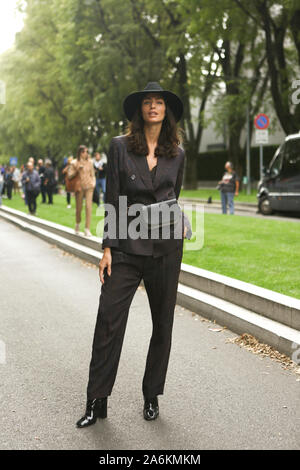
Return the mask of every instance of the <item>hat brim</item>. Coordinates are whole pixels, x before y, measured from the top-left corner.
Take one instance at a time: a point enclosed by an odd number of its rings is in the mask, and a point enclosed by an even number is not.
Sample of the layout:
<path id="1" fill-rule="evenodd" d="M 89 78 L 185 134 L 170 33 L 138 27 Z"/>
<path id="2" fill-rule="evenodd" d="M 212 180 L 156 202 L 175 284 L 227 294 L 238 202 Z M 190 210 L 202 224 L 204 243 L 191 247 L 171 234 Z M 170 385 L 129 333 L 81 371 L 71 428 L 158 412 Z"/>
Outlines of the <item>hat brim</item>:
<path id="1" fill-rule="evenodd" d="M 132 93 L 125 98 L 123 105 L 124 112 L 128 120 L 132 121 L 134 115 L 136 110 L 141 104 L 142 100 L 144 96 L 151 93 L 155 93 L 161 95 L 164 99 L 166 103 L 172 111 L 176 122 L 180 121 L 183 113 L 183 104 L 181 100 L 177 95 L 172 92 L 164 90 L 163 91 L 153 90 L 148 90 L 146 91 L 141 91 Z"/>

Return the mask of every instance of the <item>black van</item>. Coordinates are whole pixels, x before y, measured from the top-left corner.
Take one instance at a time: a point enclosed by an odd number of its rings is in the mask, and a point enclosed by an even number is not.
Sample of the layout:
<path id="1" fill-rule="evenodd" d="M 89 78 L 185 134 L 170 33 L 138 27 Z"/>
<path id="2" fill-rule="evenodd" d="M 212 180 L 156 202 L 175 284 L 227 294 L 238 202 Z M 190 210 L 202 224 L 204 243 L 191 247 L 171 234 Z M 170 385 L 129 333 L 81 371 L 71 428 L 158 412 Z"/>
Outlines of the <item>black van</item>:
<path id="1" fill-rule="evenodd" d="M 269 215 L 274 211 L 291 211 L 300 212 L 300 133 L 287 136 L 284 142 L 277 150 L 267 169 L 264 169 L 264 174 L 263 179 L 259 181 L 257 194 L 259 211 L 265 215 Z"/>

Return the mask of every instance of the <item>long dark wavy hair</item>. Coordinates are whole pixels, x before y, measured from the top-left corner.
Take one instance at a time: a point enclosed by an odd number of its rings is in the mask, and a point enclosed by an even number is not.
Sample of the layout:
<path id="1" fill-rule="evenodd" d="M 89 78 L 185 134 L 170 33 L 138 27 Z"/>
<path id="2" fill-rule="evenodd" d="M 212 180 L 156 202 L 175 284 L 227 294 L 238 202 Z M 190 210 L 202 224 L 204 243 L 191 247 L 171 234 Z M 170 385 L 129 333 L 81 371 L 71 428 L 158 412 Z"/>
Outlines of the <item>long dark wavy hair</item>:
<path id="1" fill-rule="evenodd" d="M 76 157 L 78 161 L 79 159 L 80 161 L 81 155 L 85 149 L 86 149 L 88 148 L 84 145 L 80 145 L 78 148 Z"/>
<path id="2" fill-rule="evenodd" d="M 175 158 L 178 154 L 178 147 L 183 132 L 178 127 L 172 111 L 166 102 L 166 110 L 157 146 L 155 150 L 155 156 L 158 157 L 165 156 L 169 158 Z M 126 134 L 127 140 L 127 147 L 129 151 L 142 156 L 148 155 L 149 151 L 144 132 L 144 120 L 142 116 L 141 105 L 137 109 L 132 120 L 128 125 Z"/>

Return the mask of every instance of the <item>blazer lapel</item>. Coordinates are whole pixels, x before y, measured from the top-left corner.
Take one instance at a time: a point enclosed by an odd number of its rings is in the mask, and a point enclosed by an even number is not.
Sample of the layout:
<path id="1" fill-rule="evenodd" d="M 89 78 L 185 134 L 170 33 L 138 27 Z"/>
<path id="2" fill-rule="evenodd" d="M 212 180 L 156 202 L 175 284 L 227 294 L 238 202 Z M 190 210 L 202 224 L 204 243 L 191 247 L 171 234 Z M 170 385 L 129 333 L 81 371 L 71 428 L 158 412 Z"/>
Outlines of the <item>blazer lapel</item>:
<path id="1" fill-rule="evenodd" d="M 146 157 L 144 156 L 138 156 L 131 152 L 128 152 L 128 154 L 131 159 L 135 165 L 146 187 L 152 190 L 153 190 L 153 187 L 152 180 Z"/>
<path id="2" fill-rule="evenodd" d="M 148 165 L 146 156 L 139 156 L 131 152 L 128 152 L 128 155 L 134 164 L 138 171 L 146 187 L 151 190 L 155 190 L 159 185 L 160 180 L 164 177 L 164 175 L 168 173 L 172 167 L 172 161 L 164 157 L 157 157 L 157 164 L 156 173 L 153 184 L 152 181 L 151 174 Z"/>

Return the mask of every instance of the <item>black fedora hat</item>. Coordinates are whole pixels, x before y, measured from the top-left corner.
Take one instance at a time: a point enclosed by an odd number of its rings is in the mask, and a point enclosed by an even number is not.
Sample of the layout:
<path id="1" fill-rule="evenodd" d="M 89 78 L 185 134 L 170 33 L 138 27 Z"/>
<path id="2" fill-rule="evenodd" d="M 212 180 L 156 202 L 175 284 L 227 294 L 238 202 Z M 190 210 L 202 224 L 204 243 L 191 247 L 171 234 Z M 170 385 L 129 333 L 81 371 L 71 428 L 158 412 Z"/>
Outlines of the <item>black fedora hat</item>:
<path id="1" fill-rule="evenodd" d="M 157 93 L 161 95 L 172 111 L 177 122 L 181 119 L 183 112 L 183 104 L 180 98 L 175 94 L 169 91 L 165 90 L 156 82 L 149 82 L 143 90 L 129 94 L 125 99 L 123 103 L 123 108 L 126 116 L 129 121 L 131 121 L 137 108 L 140 106 L 142 99 L 146 94 L 153 93 Z"/>

